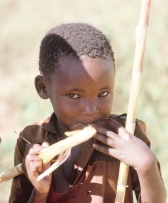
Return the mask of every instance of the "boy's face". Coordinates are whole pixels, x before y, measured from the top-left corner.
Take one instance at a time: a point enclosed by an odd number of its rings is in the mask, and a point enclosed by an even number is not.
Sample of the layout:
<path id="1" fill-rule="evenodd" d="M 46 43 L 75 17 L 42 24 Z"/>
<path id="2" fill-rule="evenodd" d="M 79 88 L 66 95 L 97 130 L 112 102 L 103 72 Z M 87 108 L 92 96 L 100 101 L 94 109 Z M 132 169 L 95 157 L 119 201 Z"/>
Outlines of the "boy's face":
<path id="1" fill-rule="evenodd" d="M 72 129 L 79 125 L 83 126 L 92 123 L 100 124 L 108 117 L 111 112 L 112 108 L 113 95 L 114 85 L 114 77 L 115 75 L 114 64 L 110 56 L 104 60 L 99 58 L 93 59 L 87 56 L 80 57 L 80 60 L 73 57 L 68 56 L 64 56 L 59 59 L 59 68 L 52 74 L 51 79 L 47 86 L 48 95 L 50 99 L 54 109 L 54 111 L 60 121 L 68 127 Z"/>

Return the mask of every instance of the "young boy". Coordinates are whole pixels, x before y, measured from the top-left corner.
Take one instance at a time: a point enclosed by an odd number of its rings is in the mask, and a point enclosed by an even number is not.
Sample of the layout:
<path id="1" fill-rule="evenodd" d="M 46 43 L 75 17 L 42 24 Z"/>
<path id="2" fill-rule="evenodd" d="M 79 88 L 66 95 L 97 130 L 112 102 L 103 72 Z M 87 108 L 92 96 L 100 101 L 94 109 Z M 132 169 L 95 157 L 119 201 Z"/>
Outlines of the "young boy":
<path id="1" fill-rule="evenodd" d="M 117 116 L 111 114 L 113 97 L 115 72 L 114 57 L 112 49 L 106 37 L 97 29 L 89 25 L 81 23 L 70 23 L 58 26 L 50 30 L 42 40 L 40 49 L 39 64 L 40 75 L 36 76 L 35 81 L 35 86 L 39 96 L 43 99 L 50 99 L 54 112 L 51 117 L 27 127 L 20 133 L 20 137 L 17 141 L 15 152 L 15 165 L 24 161 L 24 170 L 25 174 L 15 177 L 12 184 L 10 199 L 9 203 L 40 203 L 46 202 L 49 203 L 88 203 L 92 202 L 97 203 L 113 203 L 115 199 L 120 160 L 129 165 L 128 186 L 126 190 L 125 203 L 133 203 L 132 191 L 134 191 L 139 202 L 158 203 L 165 203 L 166 199 L 166 192 L 159 171 L 156 159 L 149 148 L 150 143 L 145 134 L 145 124 L 137 119 L 136 124 L 135 137 L 125 130 L 124 126 L 126 115 Z M 40 150 L 64 138 L 64 132 L 88 125 L 89 124 L 96 128 L 97 133 L 93 138 L 82 144 L 73 148 L 69 159 L 52 173 L 41 180 L 37 183 L 37 177 L 39 173 L 49 167 L 48 165 L 44 166 L 38 156 Z M 35 144 L 26 148 L 26 143 L 21 137 L 22 137 Z"/>

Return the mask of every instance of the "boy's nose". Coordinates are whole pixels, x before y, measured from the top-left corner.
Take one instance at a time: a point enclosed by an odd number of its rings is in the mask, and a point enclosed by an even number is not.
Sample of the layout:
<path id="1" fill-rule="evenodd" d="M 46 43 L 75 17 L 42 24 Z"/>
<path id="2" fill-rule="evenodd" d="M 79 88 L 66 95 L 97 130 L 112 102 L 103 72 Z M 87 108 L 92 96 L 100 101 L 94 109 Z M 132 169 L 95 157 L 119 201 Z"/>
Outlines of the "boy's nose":
<path id="1" fill-rule="evenodd" d="M 90 116 L 94 114 L 98 113 L 98 107 L 97 109 L 96 105 L 91 104 L 87 104 L 84 108 L 82 113 L 86 115 L 89 115 Z"/>

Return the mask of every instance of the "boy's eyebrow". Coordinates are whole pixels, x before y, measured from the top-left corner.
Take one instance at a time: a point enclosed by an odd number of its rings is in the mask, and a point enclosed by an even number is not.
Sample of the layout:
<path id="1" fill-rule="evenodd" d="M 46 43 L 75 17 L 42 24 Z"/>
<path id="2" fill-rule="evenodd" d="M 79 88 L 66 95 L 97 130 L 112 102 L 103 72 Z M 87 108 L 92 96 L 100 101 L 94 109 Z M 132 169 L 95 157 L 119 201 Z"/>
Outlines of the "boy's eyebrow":
<path id="1" fill-rule="evenodd" d="M 68 92 L 84 92 L 84 90 L 82 89 L 75 88 L 68 90 Z"/>
<path id="2" fill-rule="evenodd" d="M 67 91 L 69 92 L 85 92 L 85 90 L 83 89 L 74 88 L 69 90 Z M 107 87 L 104 87 L 100 88 L 100 91 L 107 90 L 111 90 L 112 92 L 113 88 L 114 87 L 105 86 Z"/>
<path id="3" fill-rule="evenodd" d="M 101 90 L 110 90 L 108 89 L 113 90 L 113 87 L 107 86 L 100 89 Z"/>

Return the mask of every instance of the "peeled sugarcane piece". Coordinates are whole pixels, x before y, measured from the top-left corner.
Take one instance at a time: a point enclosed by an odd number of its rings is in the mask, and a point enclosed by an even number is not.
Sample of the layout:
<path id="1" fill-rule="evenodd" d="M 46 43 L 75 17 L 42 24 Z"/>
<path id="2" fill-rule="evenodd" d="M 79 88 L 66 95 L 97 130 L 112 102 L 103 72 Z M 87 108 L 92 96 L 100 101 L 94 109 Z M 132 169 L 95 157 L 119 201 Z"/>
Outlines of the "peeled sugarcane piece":
<path id="1" fill-rule="evenodd" d="M 64 134 L 72 137 L 69 137 L 64 140 L 62 140 L 46 148 L 41 151 L 39 157 L 43 160 L 43 164 L 45 164 L 52 160 L 52 158 L 59 154 L 66 151 L 75 146 L 90 139 L 95 133 L 96 135 L 96 131 L 93 127 L 89 126 L 90 127 L 86 127 L 82 130 L 78 130 L 69 132 L 67 132 Z M 16 166 L 3 172 L 4 173 L 0 174 L 0 183 L 2 183 L 11 179 L 23 173 L 24 173 L 22 169 L 22 163 L 21 163 Z"/>
<path id="2" fill-rule="evenodd" d="M 73 131 L 68 131 L 64 133 L 67 137 L 71 136 L 81 131 L 82 130 L 75 130 Z"/>
<path id="3" fill-rule="evenodd" d="M 45 164 L 49 162 L 57 155 L 63 152 L 88 140 L 96 134 L 96 130 L 93 127 L 89 126 L 87 128 L 86 126 L 83 130 L 77 131 L 77 133 L 73 135 L 72 136 L 58 142 L 46 148 L 41 151 L 40 152 L 39 156 L 42 160 L 44 165 Z"/>
<path id="4" fill-rule="evenodd" d="M 0 174 L 0 183 L 2 183 L 11 179 L 15 177 L 16 176 L 20 175 L 20 174 L 24 173 L 22 169 L 22 163 L 21 163 L 16 166 L 3 172 L 4 173 Z"/>
<path id="5" fill-rule="evenodd" d="M 56 169 L 68 159 L 71 153 L 71 149 L 68 150 L 64 153 L 60 154 L 56 162 L 51 165 L 50 168 L 49 168 L 41 174 L 38 176 L 37 181 L 41 180 L 43 178 L 51 173 Z"/>

